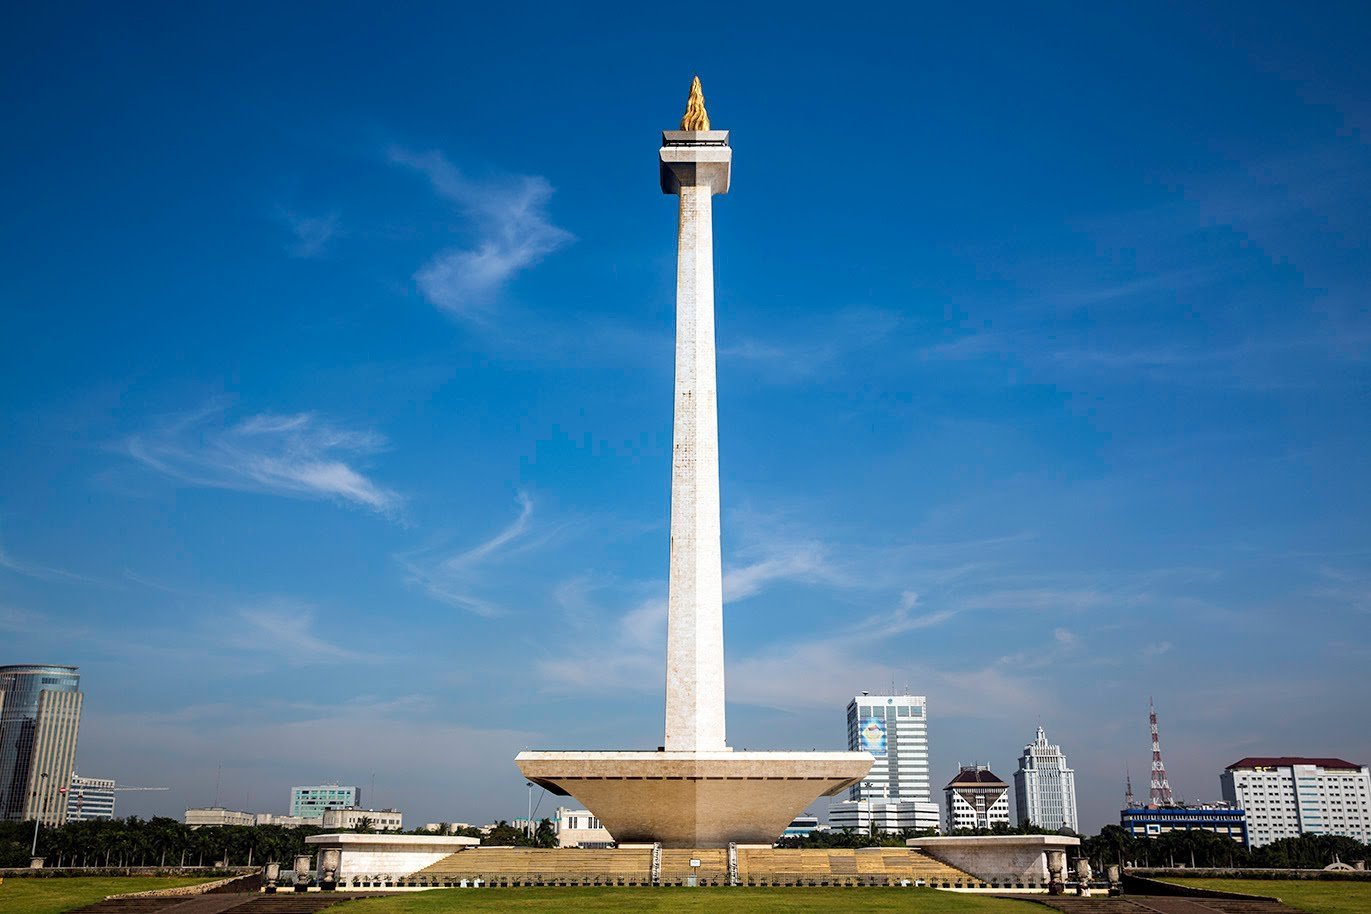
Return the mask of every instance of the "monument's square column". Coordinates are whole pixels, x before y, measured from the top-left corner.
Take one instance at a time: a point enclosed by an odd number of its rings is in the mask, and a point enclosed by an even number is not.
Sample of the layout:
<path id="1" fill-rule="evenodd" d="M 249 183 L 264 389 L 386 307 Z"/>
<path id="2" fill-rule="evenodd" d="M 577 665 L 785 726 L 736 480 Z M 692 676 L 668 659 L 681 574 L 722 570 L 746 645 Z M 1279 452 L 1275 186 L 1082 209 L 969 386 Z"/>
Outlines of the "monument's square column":
<path id="1" fill-rule="evenodd" d="M 557 795 L 573 795 L 602 822 L 618 842 L 659 842 L 668 847 L 722 847 L 731 842 L 770 844 L 815 797 L 835 795 L 867 775 L 874 759 L 866 752 L 734 752 L 726 747 L 717 401 L 712 234 L 712 199 L 729 190 L 731 158 L 727 131 L 711 130 L 697 78 L 679 131 L 665 131 L 659 157 L 662 192 L 679 196 L 677 260 L 676 333 L 665 741 L 662 751 L 521 752 L 515 760 L 525 777 Z"/>
<path id="2" fill-rule="evenodd" d="M 721 751 L 725 749 L 725 719 L 719 471 L 712 223 L 712 196 L 728 192 L 731 164 L 728 132 L 709 130 L 697 78 L 692 86 L 691 109 L 698 103 L 703 122 L 679 131 L 665 131 L 659 156 L 661 191 L 679 196 L 676 301 L 676 339 L 667 647 L 665 751 Z"/>

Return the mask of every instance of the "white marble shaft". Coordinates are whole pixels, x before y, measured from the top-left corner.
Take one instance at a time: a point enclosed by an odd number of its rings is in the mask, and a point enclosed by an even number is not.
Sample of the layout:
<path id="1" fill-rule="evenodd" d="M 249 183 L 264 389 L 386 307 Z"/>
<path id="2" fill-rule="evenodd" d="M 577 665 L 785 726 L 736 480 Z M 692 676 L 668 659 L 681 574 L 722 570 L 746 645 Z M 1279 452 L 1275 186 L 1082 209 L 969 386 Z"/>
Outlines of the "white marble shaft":
<path id="1" fill-rule="evenodd" d="M 666 133 L 661 153 L 662 191 L 679 195 L 676 342 L 666 696 L 665 751 L 718 752 L 726 748 L 716 362 L 712 236 L 712 195 L 727 191 L 732 154 L 724 131 Z"/>

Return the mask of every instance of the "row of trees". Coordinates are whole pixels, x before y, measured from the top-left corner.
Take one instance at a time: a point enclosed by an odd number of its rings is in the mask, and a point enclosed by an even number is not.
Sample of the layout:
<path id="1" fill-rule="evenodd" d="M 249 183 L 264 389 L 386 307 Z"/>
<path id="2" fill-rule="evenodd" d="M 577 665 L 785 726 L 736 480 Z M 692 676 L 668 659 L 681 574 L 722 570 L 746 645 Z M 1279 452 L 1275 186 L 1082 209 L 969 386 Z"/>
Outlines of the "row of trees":
<path id="1" fill-rule="evenodd" d="M 1306 834 L 1249 850 L 1226 837 L 1204 830 L 1174 831 L 1152 838 L 1138 838 L 1118 825 L 1107 825 L 1098 835 L 1082 837 L 1082 852 L 1099 872 L 1108 864 L 1153 867 L 1184 866 L 1193 867 L 1290 868 L 1318 869 L 1335 862 L 1352 863 L 1359 860 L 1371 861 L 1371 846 L 1348 837 Z M 806 836 L 783 838 L 777 846 L 795 848 L 842 848 L 884 846 L 903 846 L 908 839 L 931 836 L 934 832 L 908 829 L 898 833 L 869 833 L 853 830 L 816 831 Z M 1054 834 L 1049 831 L 1030 826 L 1022 828 L 998 825 L 990 829 L 958 830 L 955 835 Z"/>
<path id="2" fill-rule="evenodd" d="M 1124 863 L 1136 866 L 1167 867 L 1176 866 L 1201 867 L 1278 868 L 1319 869 L 1337 862 L 1350 864 L 1360 860 L 1371 861 L 1371 846 L 1345 836 L 1305 834 L 1298 837 L 1284 839 L 1250 850 L 1219 834 L 1202 830 L 1172 831 L 1153 838 L 1137 838 L 1119 825 L 1107 825 L 1098 835 L 1082 838 L 1083 851 L 1097 867 L 1105 864 Z"/>
<path id="3" fill-rule="evenodd" d="M 39 829 L 38 852 L 49 866 L 249 866 L 273 861 L 289 864 L 295 855 L 313 853 L 305 837 L 338 830 L 316 827 L 228 826 L 193 829 L 172 818 L 131 818 L 108 821 L 71 822 L 59 827 Z M 1082 851 L 1098 869 L 1116 863 L 1138 866 L 1321 868 L 1331 863 L 1371 860 L 1371 846 L 1346 837 L 1308 834 L 1249 850 L 1211 831 L 1173 831 L 1154 838 L 1137 838 L 1117 825 L 1107 825 L 1096 835 L 1082 839 Z M 906 839 L 931 835 L 932 831 L 870 834 L 852 830 L 816 831 L 807 836 L 781 839 L 779 847 L 832 847 L 903 846 Z M 473 828 L 450 829 L 441 824 L 440 832 L 481 838 L 486 845 L 550 847 L 557 845 L 553 821 L 542 819 L 531 836 L 526 829 L 501 820 L 486 835 Z M 0 867 L 27 866 L 34 823 L 0 823 Z M 999 826 L 989 830 L 961 831 L 956 834 L 1044 834 L 1043 829 Z M 365 820 L 354 831 L 370 831 Z"/>
<path id="4" fill-rule="evenodd" d="M 313 854 L 313 848 L 304 842 L 308 836 L 339 831 L 312 826 L 290 827 L 276 825 L 203 827 L 194 829 L 174 819 L 160 816 L 149 819 L 133 817 L 108 821 L 69 822 L 59 827 L 44 827 L 39 830 L 37 850 L 49 866 L 111 867 L 152 866 L 248 866 L 270 862 L 290 863 L 296 854 Z M 472 828 L 448 829 L 444 823 L 440 831 L 481 838 L 486 845 L 556 846 L 555 828 L 550 819 L 540 820 L 533 834 L 502 820 L 487 836 Z M 32 823 L 0 823 L 0 867 L 20 867 L 29 865 L 33 827 Z M 370 822 L 363 818 L 352 832 L 365 833 L 373 830 Z"/>

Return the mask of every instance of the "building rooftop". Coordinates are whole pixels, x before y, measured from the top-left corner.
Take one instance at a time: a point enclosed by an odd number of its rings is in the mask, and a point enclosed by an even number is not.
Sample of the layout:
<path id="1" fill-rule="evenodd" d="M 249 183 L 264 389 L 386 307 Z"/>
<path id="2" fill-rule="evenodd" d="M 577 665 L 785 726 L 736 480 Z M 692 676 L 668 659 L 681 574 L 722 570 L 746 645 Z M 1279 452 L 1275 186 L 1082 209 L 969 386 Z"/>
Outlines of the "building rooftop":
<path id="1" fill-rule="evenodd" d="M 1008 785 L 991 772 L 988 768 L 983 767 L 963 768 L 946 787 L 951 788 L 959 786 L 998 786 L 1007 787 Z"/>
<path id="2" fill-rule="evenodd" d="M 1362 766 L 1339 758 L 1319 757 L 1246 757 L 1226 767 L 1226 770 L 1258 768 L 1267 768 L 1290 767 L 1298 765 L 1315 766 L 1331 769 L 1342 769 L 1359 770 Z"/>

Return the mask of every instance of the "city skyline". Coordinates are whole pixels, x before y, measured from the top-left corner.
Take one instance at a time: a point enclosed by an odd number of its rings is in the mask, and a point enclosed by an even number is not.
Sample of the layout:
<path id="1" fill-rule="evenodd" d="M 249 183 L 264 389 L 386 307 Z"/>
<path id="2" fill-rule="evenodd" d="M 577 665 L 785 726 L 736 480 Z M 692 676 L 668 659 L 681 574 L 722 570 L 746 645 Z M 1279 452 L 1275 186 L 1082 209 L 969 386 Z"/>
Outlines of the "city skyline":
<path id="1" fill-rule="evenodd" d="M 855 694 L 906 685 L 931 703 L 930 772 L 939 787 L 972 757 L 1007 775 L 1027 733 L 1043 725 L 1070 754 L 1085 831 L 1118 820 L 1125 770 L 1148 771 L 1147 695 L 1164 718 L 1167 773 L 1178 798 L 1217 800 L 1222 767 L 1248 756 L 1371 758 L 1371 711 L 1355 703 L 1371 605 L 1367 292 L 1371 166 L 1356 7 L 1307 18 L 1275 6 L 1241 19 L 1206 10 L 930 12 L 832 29 L 738 13 L 728 34 L 681 31 L 665 49 L 636 13 L 614 28 L 416 5 L 405 16 L 331 20 L 305 8 L 282 11 L 265 31 L 252 11 L 161 8 L 136 21 L 116 10 L 21 10 L 2 41 L 14 138 L 1 153 L 8 199 L 0 419 L 0 661 L 79 665 L 85 694 L 76 765 L 94 776 L 173 789 L 119 797 L 120 814 L 171 814 L 212 801 L 282 811 L 290 786 L 338 779 L 421 821 L 507 819 L 526 799 L 510 757 L 536 745 L 656 747 L 661 741 L 669 488 L 673 246 L 659 227 L 671 212 L 644 165 L 696 72 L 744 167 L 715 215 L 727 715 L 737 748 L 845 748 L 841 707 Z M 786 151 L 799 125 L 826 160 L 822 182 Z"/>

